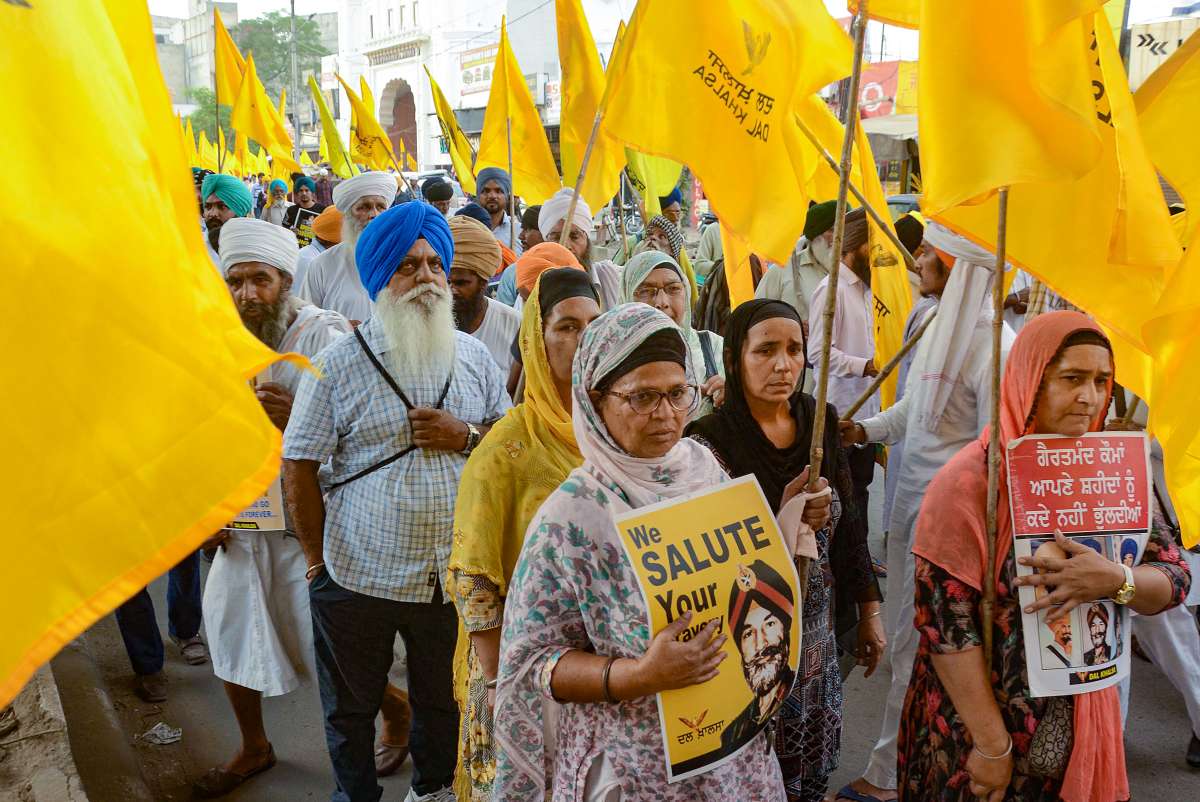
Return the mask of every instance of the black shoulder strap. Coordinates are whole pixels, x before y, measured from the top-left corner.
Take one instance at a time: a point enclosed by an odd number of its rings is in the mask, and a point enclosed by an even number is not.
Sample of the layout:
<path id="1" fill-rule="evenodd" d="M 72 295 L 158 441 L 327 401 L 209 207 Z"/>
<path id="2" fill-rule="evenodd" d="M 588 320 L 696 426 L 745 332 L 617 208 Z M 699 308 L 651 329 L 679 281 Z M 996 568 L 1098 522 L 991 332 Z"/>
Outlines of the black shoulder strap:
<path id="1" fill-rule="evenodd" d="M 390 374 L 378 360 L 369 347 L 360 331 L 360 327 L 355 327 L 354 333 L 362 349 L 376 369 L 405 405 L 408 410 L 412 410 L 414 406 Z M 364 477 L 395 462 L 417 449 L 417 445 L 410 445 L 397 453 L 358 472 L 344 480 L 331 484 L 328 489 L 332 490 Z M 441 409 L 446 399 L 453 375 L 453 371 L 447 378 L 434 409 Z"/>
<path id="2" fill-rule="evenodd" d="M 719 373 L 713 352 L 711 339 L 712 335 L 710 331 L 704 330 L 697 332 L 700 342 L 704 359 L 706 372 L 705 379 L 706 381 Z"/>

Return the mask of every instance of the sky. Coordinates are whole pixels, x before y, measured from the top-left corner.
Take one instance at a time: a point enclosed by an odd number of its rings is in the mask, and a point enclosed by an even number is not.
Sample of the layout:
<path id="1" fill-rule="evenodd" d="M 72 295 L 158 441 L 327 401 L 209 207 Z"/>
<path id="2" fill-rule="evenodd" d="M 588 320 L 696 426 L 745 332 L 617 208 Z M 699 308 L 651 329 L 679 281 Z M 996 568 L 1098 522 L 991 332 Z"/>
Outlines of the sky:
<path id="1" fill-rule="evenodd" d="M 1187 4 L 1188 0 L 1132 0 L 1130 15 L 1131 24 L 1169 15 L 1172 8 Z M 239 0 L 239 18 L 254 18 L 272 10 L 287 11 L 290 6 L 288 0 Z M 147 0 L 152 14 L 168 16 L 183 17 L 187 11 L 187 0 Z M 309 14 L 317 12 L 336 11 L 338 6 L 337 0 L 296 0 L 296 14 Z M 826 6 L 838 17 L 846 14 L 844 0 L 825 0 Z"/>

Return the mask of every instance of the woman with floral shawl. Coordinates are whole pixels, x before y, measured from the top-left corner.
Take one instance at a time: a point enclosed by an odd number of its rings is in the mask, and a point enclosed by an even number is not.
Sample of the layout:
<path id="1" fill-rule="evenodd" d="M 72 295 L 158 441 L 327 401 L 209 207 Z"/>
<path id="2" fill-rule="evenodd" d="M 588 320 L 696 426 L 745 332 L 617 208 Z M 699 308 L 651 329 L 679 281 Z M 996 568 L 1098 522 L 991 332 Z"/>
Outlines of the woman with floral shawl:
<path id="1" fill-rule="evenodd" d="M 454 665 L 454 689 L 461 714 L 459 759 L 454 788 L 460 802 L 489 800 L 495 769 L 492 726 L 492 708 L 499 651 L 499 630 L 509 583 L 529 524 L 541 503 L 582 461 L 572 428 L 570 384 L 572 359 L 582 331 L 600 314 L 597 295 L 586 273 L 565 266 L 542 272 L 524 308 L 518 343 L 527 369 L 524 402 L 512 408 L 489 432 L 467 461 L 457 497 L 449 579 L 446 584 L 459 610 L 460 630 Z"/>
<path id="2" fill-rule="evenodd" d="M 708 624 L 686 643 L 674 639 L 692 617 L 682 616 L 651 639 L 646 607 L 634 572 L 619 541 L 613 518 L 628 511 L 709 488 L 728 480 L 709 450 L 680 436 L 699 395 L 680 331 L 665 314 L 642 304 L 624 304 L 602 315 L 585 332 L 573 365 L 573 425 L 584 461 L 544 503 L 531 524 L 506 600 L 496 712 L 497 771 L 493 798 L 501 802 L 645 800 L 676 802 L 783 801 L 782 778 L 763 730 L 726 763 L 706 773 L 668 784 L 655 693 L 704 682 L 717 675 L 725 637 Z M 556 741 L 552 755 L 543 734 L 543 704 L 559 701 Z"/>

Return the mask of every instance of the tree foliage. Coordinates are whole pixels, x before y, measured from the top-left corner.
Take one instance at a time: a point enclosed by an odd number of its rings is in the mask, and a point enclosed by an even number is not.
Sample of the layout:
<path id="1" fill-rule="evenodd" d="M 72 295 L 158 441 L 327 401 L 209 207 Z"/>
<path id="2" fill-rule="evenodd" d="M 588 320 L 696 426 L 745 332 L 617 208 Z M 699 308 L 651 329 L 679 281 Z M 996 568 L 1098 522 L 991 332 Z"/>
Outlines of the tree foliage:
<path id="1" fill-rule="evenodd" d="M 240 21 L 230 32 L 243 55 L 253 53 L 257 74 L 272 99 L 277 103 L 282 89 L 287 87 L 291 95 L 291 40 L 290 15 L 274 11 L 257 18 Z M 328 54 L 322 45 L 319 26 L 308 17 L 296 16 L 296 48 L 299 75 L 303 75 L 307 69 L 319 73 L 321 57 Z"/>

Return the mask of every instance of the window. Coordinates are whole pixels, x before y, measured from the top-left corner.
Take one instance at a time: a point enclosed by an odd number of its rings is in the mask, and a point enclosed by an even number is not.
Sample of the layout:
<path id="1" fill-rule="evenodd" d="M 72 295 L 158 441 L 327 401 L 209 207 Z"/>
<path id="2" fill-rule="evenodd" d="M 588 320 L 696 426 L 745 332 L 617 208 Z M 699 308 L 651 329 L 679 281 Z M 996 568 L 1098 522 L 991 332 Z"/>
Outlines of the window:
<path id="1" fill-rule="evenodd" d="M 387 28 L 390 33 L 393 27 L 392 9 L 387 9 Z M 402 25 L 402 11 L 401 13 L 401 27 Z"/>
<path id="2" fill-rule="evenodd" d="M 403 30 L 405 26 L 404 21 L 404 15 L 405 9 L 402 4 L 399 9 L 399 17 L 400 29 Z"/>
<path id="3" fill-rule="evenodd" d="M 374 33 L 373 14 L 369 18 L 369 38 L 374 40 Z"/>
<path id="4" fill-rule="evenodd" d="M 414 1 L 412 4 L 412 22 L 415 27 L 417 24 L 417 12 L 418 4 Z"/>

